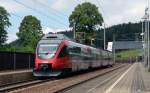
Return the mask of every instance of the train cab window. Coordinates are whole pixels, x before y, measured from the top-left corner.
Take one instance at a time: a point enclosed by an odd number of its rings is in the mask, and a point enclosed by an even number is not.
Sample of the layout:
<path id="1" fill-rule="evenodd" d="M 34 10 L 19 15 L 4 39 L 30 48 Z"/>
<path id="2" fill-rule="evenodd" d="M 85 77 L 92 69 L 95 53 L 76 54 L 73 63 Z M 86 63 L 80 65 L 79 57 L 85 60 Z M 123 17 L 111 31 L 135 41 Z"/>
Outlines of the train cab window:
<path id="1" fill-rule="evenodd" d="M 57 50 L 58 46 L 57 44 L 40 44 L 37 48 L 37 53 L 39 58 L 42 59 L 50 59 L 54 57 Z"/>
<path id="2" fill-rule="evenodd" d="M 60 51 L 59 56 L 60 57 L 64 57 L 68 55 L 67 46 L 66 46 Z"/>

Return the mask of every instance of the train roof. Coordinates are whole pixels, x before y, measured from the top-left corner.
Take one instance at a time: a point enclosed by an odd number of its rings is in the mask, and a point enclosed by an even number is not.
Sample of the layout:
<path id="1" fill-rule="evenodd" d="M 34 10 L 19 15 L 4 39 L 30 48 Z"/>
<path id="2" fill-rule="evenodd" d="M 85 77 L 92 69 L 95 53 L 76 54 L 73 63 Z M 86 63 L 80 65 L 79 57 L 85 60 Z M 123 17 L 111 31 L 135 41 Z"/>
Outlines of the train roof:
<path id="1" fill-rule="evenodd" d="M 43 36 L 42 39 L 43 40 L 53 40 L 51 39 L 56 40 L 72 40 L 63 34 L 47 34 Z"/>
<path id="2" fill-rule="evenodd" d="M 59 43 L 63 40 L 65 40 L 74 41 L 63 34 L 47 34 L 43 36 L 39 42 L 40 43 Z"/>
<path id="3" fill-rule="evenodd" d="M 82 44 L 75 42 L 76 41 L 69 38 L 63 34 L 46 34 L 46 36 L 45 34 L 39 42 L 39 44 L 43 43 L 47 44 L 45 43 L 50 43 L 57 44 L 62 42 L 62 40 L 67 40 L 69 43 L 70 44 L 74 46 L 82 47 L 87 48 L 88 48 L 101 51 L 105 51 L 109 52 L 109 51 L 101 49 L 94 48 L 94 47 Z"/>

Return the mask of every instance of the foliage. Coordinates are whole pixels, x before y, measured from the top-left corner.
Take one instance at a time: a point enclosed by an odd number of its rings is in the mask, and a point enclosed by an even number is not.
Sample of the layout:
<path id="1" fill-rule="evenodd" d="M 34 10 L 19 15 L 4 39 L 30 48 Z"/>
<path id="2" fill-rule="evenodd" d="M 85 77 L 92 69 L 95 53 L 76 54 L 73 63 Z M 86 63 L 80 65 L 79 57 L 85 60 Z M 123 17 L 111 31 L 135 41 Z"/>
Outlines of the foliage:
<path id="1" fill-rule="evenodd" d="M 141 22 L 137 22 L 139 23 L 125 23 L 116 25 L 106 28 L 106 45 L 108 41 L 109 42 L 112 42 L 113 40 L 113 34 L 115 34 L 115 40 L 118 41 L 124 41 L 122 40 L 126 41 L 130 41 L 141 40 L 141 38 L 140 33 L 142 32 L 141 29 Z M 104 30 L 102 29 L 97 30 L 99 31 L 95 31 L 93 32 L 97 35 L 95 37 L 96 39 L 94 43 L 95 45 L 95 47 L 99 47 L 103 48 L 104 40 L 104 36 L 103 38 Z M 73 37 L 73 31 L 67 31 L 62 33 L 70 37 Z M 86 35 L 87 38 L 92 35 Z M 85 42 L 87 42 L 86 40 Z"/>
<path id="2" fill-rule="evenodd" d="M 142 28 L 141 22 L 137 23 L 132 23 L 128 22 L 130 23 L 124 24 L 126 23 L 117 25 L 111 27 L 107 29 L 107 33 L 106 34 L 110 36 L 110 34 L 113 35 L 111 34 L 115 34 L 116 37 L 114 38 L 118 41 L 126 40 L 131 41 L 141 39 L 140 33 L 141 34 L 142 33 L 141 26 Z M 111 32 L 111 33 L 108 32 L 112 31 Z"/>
<path id="3" fill-rule="evenodd" d="M 75 25 L 75 31 L 79 32 L 94 33 L 92 32 L 96 31 L 96 27 L 102 25 L 103 19 L 101 13 L 99 13 L 98 9 L 99 8 L 95 6 L 95 5 L 88 2 L 86 2 L 81 4 L 80 4 L 76 7 L 75 8 L 71 15 L 70 15 L 69 19 L 70 27 L 74 27 Z M 87 34 L 85 35 L 88 37 L 91 35 Z M 92 38 L 93 34 L 92 35 L 90 39 Z M 90 38 L 86 38 L 87 40 Z"/>
<path id="4" fill-rule="evenodd" d="M 20 42 L 21 42 L 21 46 L 26 49 L 28 50 L 28 49 L 30 50 L 29 48 L 31 48 L 31 50 L 34 49 L 35 49 L 37 43 L 43 34 L 41 25 L 39 20 L 35 17 L 31 15 L 27 16 L 25 16 L 21 23 L 19 28 L 19 32 L 17 34 L 18 37 Z"/>
<path id="5" fill-rule="evenodd" d="M 7 44 L 5 45 L 0 47 L 0 51 L 14 52 L 18 52 L 27 53 L 34 53 L 35 51 L 35 49 L 34 49 L 29 46 L 23 47 L 24 46 L 19 47 L 13 46 Z"/>
<path id="6" fill-rule="evenodd" d="M 130 41 L 141 40 L 141 37 L 143 36 L 140 35 L 142 32 L 141 28 L 142 26 L 141 22 L 136 23 L 132 23 L 128 22 L 130 23 L 125 23 L 116 25 L 106 28 L 106 45 L 108 41 L 109 42 L 112 42 L 113 40 L 113 33 L 115 36 L 115 40 L 118 41 Z M 97 39 L 98 37 L 101 41 L 101 45 L 99 46 L 103 47 L 103 34 L 104 32 L 103 31 L 105 30 L 101 29 L 95 33 L 97 33 Z"/>
<path id="7" fill-rule="evenodd" d="M 8 12 L 2 7 L 0 5 L 0 44 L 1 46 L 4 45 L 4 44 L 7 39 L 7 30 L 6 32 L 7 27 L 8 27 L 12 24 L 9 22 L 9 18 L 8 17 L 10 16 Z"/>

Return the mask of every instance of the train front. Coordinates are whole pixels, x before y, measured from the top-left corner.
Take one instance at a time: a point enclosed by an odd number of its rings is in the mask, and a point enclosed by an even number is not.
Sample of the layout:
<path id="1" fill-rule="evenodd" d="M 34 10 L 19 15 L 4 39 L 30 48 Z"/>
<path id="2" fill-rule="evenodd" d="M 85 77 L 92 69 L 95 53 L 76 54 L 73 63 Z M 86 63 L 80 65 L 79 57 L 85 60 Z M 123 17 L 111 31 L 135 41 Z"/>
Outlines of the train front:
<path id="1" fill-rule="evenodd" d="M 44 39 L 40 40 L 37 46 L 36 53 L 35 63 L 35 67 L 33 71 L 33 75 L 36 77 L 43 77 L 58 76 L 61 74 L 59 61 L 58 60 L 57 55 L 59 51 L 60 43 L 61 45 L 61 40 L 57 40 L 57 36 L 56 39 L 53 35 L 52 39 L 49 35 L 47 38 L 42 38 Z"/>

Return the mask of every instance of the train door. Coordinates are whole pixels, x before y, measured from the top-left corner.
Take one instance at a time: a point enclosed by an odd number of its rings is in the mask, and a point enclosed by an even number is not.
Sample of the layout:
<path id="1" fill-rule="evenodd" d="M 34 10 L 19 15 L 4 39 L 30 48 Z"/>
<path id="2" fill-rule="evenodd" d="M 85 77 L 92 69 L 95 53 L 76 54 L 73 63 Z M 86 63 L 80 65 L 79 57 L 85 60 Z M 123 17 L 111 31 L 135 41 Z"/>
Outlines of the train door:
<path id="1" fill-rule="evenodd" d="M 81 53 L 80 55 L 81 51 L 81 48 L 72 44 L 73 45 L 69 45 L 67 50 L 68 50 L 70 58 L 70 62 L 72 66 L 72 71 L 75 71 L 80 70 L 81 64 L 80 66 L 81 60 L 81 55 L 80 57 Z"/>
<path id="2" fill-rule="evenodd" d="M 58 61 L 61 65 L 62 68 L 66 69 L 71 68 L 70 60 L 68 51 L 67 50 L 67 46 L 64 46 L 60 51 L 58 57 Z"/>

